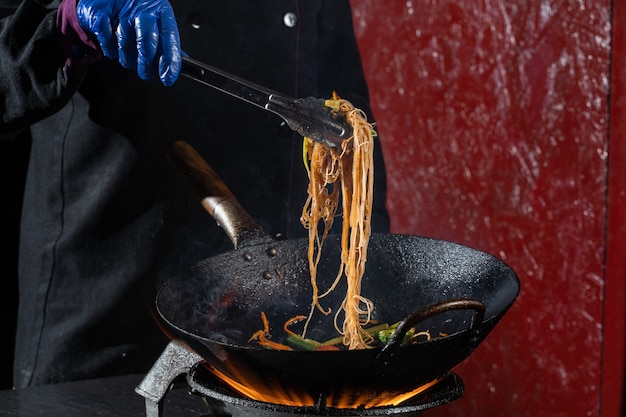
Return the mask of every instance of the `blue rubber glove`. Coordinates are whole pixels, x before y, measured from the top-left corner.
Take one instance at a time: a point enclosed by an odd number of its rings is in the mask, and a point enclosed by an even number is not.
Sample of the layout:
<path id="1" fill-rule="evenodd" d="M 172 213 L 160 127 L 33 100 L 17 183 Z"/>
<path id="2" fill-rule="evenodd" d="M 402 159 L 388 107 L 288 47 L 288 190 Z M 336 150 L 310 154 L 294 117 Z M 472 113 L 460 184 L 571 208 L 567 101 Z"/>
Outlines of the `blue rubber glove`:
<path id="1" fill-rule="evenodd" d="M 77 7 L 77 15 L 80 26 L 87 32 L 96 38 L 105 56 L 119 61 L 122 66 L 129 69 L 136 68 L 140 78 L 146 80 L 153 79 L 157 74 L 164 85 L 172 85 L 178 78 L 181 67 L 181 57 L 179 33 L 172 6 L 167 0 L 79 0 Z"/>

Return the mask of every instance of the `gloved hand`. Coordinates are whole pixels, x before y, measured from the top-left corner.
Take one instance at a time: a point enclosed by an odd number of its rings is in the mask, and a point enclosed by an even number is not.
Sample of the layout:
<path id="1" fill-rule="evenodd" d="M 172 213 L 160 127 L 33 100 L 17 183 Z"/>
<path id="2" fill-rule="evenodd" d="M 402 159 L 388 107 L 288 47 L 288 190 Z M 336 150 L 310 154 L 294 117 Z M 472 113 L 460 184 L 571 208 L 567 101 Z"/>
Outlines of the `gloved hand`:
<path id="1" fill-rule="evenodd" d="M 140 78 L 147 80 L 152 79 L 157 73 L 163 84 L 169 86 L 177 80 L 181 67 L 181 57 L 179 33 L 172 6 L 167 0 L 79 0 L 77 7 L 77 15 L 80 27 L 97 39 L 104 55 L 109 58 L 118 60 L 123 67 L 131 69 L 136 68 Z"/>

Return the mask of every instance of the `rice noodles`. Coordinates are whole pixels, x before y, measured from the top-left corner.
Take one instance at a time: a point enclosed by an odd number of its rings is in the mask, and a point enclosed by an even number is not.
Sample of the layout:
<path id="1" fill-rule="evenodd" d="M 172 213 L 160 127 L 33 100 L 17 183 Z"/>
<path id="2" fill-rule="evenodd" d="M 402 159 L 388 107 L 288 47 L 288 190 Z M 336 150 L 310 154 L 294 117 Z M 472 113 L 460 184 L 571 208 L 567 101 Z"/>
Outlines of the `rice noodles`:
<path id="1" fill-rule="evenodd" d="M 363 330 L 363 326 L 370 322 L 372 312 L 374 307 L 372 301 L 361 295 L 361 282 L 365 269 L 368 242 L 371 234 L 371 219 L 373 195 L 373 140 L 374 130 L 363 111 L 354 107 L 350 102 L 333 94 L 333 100 L 326 100 L 326 105 L 336 111 L 343 113 L 353 128 L 353 136 L 343 141 L 341 149 L 329 147 L 321 143 L 305 138 L 304 149 L 304 156 L 309 174 L 308 197 L 303 209 L 301 220 L 303 225 L 308 231 L 309 242 L 308 257 L 313 293 L 310 313 L 304 328 L 303 336 L 316 309 L 326 315 L 330 314 L 332 310 L 321 307 L 320 299 L 334 290 L 344 275 L 347 281 L 347 290 L 340 308 L 335 312 L 334 321 L 336 330 L 343 335 L 343 344 L 350 349 L 366 349 L 372 341 L 372 336 Z M 336 277 L 330 288 L 321 294 L 317 284 L 317 267 L 320 259 L 324 241 L 327 237 L 337 212 L 340 196 L 342 208 L 341 247 L 341 263 Z"/>

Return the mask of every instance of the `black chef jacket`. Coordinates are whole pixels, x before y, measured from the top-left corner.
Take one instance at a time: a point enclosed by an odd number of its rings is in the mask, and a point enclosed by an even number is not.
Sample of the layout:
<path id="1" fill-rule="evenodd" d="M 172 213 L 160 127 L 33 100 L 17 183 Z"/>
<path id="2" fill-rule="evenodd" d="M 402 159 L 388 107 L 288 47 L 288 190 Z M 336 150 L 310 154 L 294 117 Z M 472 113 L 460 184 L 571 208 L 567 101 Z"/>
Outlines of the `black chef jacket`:
<path id="1" fill-rule="evenodd" d="M 117 62 L 105 59 L 83 68 L 67 69 L 56 38 L 55 4 L 26 0 L 11 18 L 0 21 L 0 83 L 1 137 L 32 140 L 23 209 L 19 264 L 20 298 L 14 380 L 17 387 L 148 370 L 167 341 L 151 313 L 155 289 L 172 273 L 213 254 L 232 249 L 232 244 L 190 193 L 166 159 L 166 152 L 175 140 L 189 141 L 222 177 L 246 209 L 268 233 L 283 239 L 306 234 L 298 219 L 305 200 L 307 180 L 302 161 L 301 140 L 278 117 L 181 77 L 172 88 L 140 80 L 134 71 L 121 68 Z M 191 57 L 294 97 L 328 97 L 334 91 L 369 113 L 368 92 L 353 31 L 349 0 L 173 0 L 184 51 Z M 381 147 L 377 145 L 374 231 L 387 231 L 388 220 L 385 208 L 385 181 Z M 2 11 L 15 7 L 16 0 L 0 0 Z"/>

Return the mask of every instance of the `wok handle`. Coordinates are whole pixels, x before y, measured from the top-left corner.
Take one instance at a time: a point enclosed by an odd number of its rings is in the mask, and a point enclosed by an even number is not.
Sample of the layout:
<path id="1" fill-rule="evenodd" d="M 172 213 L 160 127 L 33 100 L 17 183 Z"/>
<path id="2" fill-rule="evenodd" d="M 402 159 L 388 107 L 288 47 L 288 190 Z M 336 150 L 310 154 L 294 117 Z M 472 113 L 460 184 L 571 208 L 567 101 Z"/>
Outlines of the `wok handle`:
<path id="1" fill-rule="evenodd" d="M 415 313 L 410 314 L 399 324 L 388 342 L 383 348 L 381 353 L 395 349 L 400 346 L 407 331 L 421 322 L 429 318 L 442 313 L 453 310 L 458 310 L 469 309 L 474 310 L 474 314 L 468 330 L 472 331 L 477 330 L 483 321 L 485 312 L 485 306 L 482 301 L 471 299 L 454 299 L 437 303 Z"/>
<path id="2" fill-rule="evenodd" d="M 254 220 L 241 205 L 233 194 L 219 176 L 193 147 L 185 141 L 177 141 L 172 147 L 168 154 L 169 160 L 177 169 L 189 187 L 198 197 L 202 206 L 216 221 L 221 228 L 225 231 L 236 249 L 246 239 L 267 237 Z"/>

